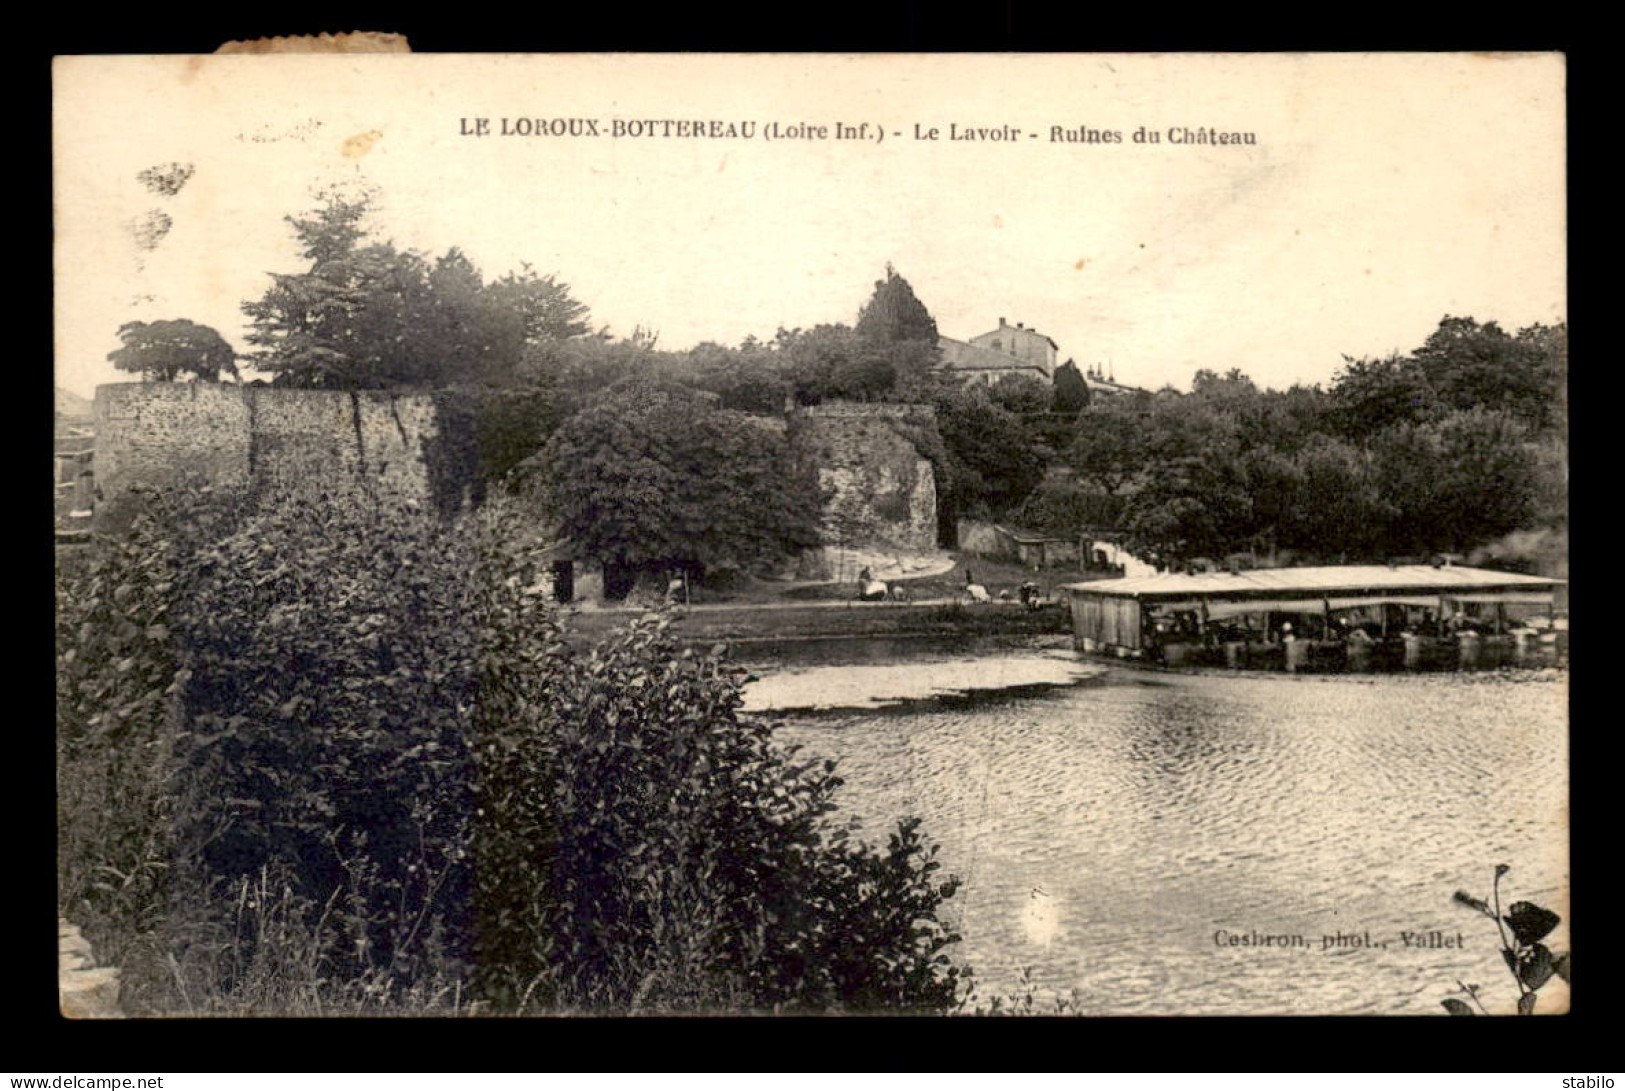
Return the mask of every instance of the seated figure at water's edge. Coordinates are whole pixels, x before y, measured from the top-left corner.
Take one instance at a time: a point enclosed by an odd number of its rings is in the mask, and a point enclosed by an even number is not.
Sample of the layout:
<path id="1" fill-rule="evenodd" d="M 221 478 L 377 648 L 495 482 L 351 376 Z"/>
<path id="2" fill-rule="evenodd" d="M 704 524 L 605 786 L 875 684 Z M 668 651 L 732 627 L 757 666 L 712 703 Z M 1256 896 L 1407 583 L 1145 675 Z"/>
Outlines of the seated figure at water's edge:
<path id="1" fill-rule="evenodd" d="M 867 579 L 861 583 L 858 597 L 860 601 L 883 601 L 889 598 L 889 587 L 885 582 L 872 579 Z"/>

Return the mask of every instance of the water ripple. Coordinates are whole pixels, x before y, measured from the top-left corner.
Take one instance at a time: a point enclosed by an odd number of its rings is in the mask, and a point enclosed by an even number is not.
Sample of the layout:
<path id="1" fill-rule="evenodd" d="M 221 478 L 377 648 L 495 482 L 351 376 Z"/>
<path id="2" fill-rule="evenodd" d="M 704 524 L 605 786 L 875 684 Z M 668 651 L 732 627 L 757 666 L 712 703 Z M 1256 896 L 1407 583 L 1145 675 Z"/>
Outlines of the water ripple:
<path id="1" fill-rule="evenodd" d="M 1562 683 L 1455 677 L 1297 680 L 1263 677 L 1146 675 L 1115 669 L 1088 684 L 992 703 L 788 719 L 779 736 L 841 761 L 843 810 L 864 818 L 867 835 L 878 839 L 903 814 L 921 815 L 946 867 L 966 880 L 950 911 L 965 939 L 956 954 L 975 966 L 984 996 L 1017 992 L 1025 968 L 1040 996 L 1078 994 L 1078 1007 L 1092 1014 L 1434 1013 L 1459 976 L 1499 985 L 1505 973 L 1486 923 L 1449 903 L 1455 888 L 1486 889 L 1494 863 L 1512 863 L 1511 889 L 1566 913 L 1566 689 Z M 1304 936 L 1307 947 L 1221 946 L 1219 931 Z M 1410 950 L 1399 942 L 1400 931 L 1464 933 L 1464 949 Z M 1339 934 L 1370 936 L 1388 947 L 1320 947 Z"/>

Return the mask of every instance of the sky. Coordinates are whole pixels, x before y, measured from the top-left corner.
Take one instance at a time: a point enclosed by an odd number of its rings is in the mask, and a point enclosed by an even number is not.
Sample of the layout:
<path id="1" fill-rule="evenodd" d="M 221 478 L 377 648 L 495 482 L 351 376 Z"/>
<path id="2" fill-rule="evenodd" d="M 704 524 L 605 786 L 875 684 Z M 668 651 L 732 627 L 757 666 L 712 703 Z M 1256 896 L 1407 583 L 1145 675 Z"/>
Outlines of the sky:
<path id="1" fill-rule="evenodd" d="M 1054 338 L 1061 359 L 1108 367 L 1121 383 L 1187 389 L 1196 370 L 1239 368 L 1264 386 L 1330 382 L 1345 359 L 1415 349 L 1447 313 L 1518 328 L 1565 319 L 1564 64 L 1558 55 L 982 55 L 59 57 L 53 70 L 56 383 L 88 397 L 97 384 L 129 379 L 106 362 L 122 323 L 182 317 L 211 326 L 245 352 L 243 302 L 263 295 L 271 273 L 303 270 L 285 215 L 308 211 L 324 185 L 367 185 L 378 192 L 377 235 L 433 255 L 457 245 L 491 278 L 527 263 L 559 278 L 614 335 L 651 329 L 668 350 L 854 319 L 890 262 L 949 335 L 966 340 L 1008 319 Z M 754 123 L 750 138 L 615 135 L 615 122 Z M 172 195 L 143 184 L 142 171 L 178 162 L 192 171 Z M 1252 134 L 1253 143 L 1176 143 L 1178 130 Z M 528 119 L 576 121 L 576 135 L 519 135 Z M 1070 142 L 1082 130 L 1118 134 L 1118 141 Z M 836 139 L 836 124 L 861 128 L 862 137 Z"/>

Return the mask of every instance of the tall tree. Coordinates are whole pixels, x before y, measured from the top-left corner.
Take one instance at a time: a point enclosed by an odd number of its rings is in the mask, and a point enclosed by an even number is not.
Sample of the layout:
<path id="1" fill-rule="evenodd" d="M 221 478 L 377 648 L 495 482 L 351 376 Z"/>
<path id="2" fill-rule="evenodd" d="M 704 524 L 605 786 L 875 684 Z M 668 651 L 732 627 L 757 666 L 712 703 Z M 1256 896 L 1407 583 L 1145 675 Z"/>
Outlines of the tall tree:
<path id="1" fill-rule="evenodd" d="M 1413 356 L 1418 368 L 1448 408 L 1457 411 L 1477 409 L 1508 412 L 1531 427 L 1542 428 L 1551 422 L 1557 392 L 1553 388 L 1548 359 L 1537 347 L 1534 339 L 1514 338 L 1493 322 L 1479 323 L 1470 318 L 1447 316 Z"/>
<path id="2" fill-rule="evenodd" d="M 542 275 L 526 262 L 521 268 L 498 279 L 489 286 L 488 292 L 499 307 L 518 319 L 520 337 L 524 346 L 531 348 L 581 337 L 590 332 L 588 307 L 571 296 L 568 286 L 551 275 Z"/>
<path id="3" fill-rule="evenodd" d="M 533 462 L 549 512 L 556 513 L 562 529 L 584 553 L 619 568 L 751 569 L 818 543 L 820 491 L 810 468 L 795 464 L 784 435 L 756 417 L 718 408 L 711 396 L 665 383 L 635 380 L 619 384 L 563 424 Z"/>
<path id="4" fill-rule="evenodd" d="M 1286 516 L 1280 542 L 1284 546 L 1311 554 L 1355 558 L 1380 558 L 1382 524 L 1387 512 L 1379 495 L 1368 452 L 1353 444 L 1324 436 L 1317 442 L 1304 447 L 1295 458 L 1299 485 Z"/>
<path id="5" fill-rule="evenodd" d="M 884 356 L 893 373 L 890 398 L 894 400 L 918 400 L 932 370 L 940 361 L 940 344 L 936 322 L 905 279 L 888 263 L 885 280 L 877 281 L 872 296 L 860 311 L 855 331 L 862 341 L 884 348 Z"/>
<path id="6" fill-rule="evenodd" d="M 218 381 L 222 371 L 236 377 L 238 373 L 235 352 L 215 329 L 183 319 L 125 323 L 117 332 L 124 346 L 107 355 L 118 370 L 140 373 L 147 380 L 172 381 L 184 374 L 191 374 L 204 381 Z"/>
<path id="7" fill-rule="evenodd" d="M 1080 370 L 1073 360 L 1069 359 L 1056 370 L 1053 380 L 1052 410 L 1058 413 L 1076 414 L 1086 408 L 1090 403 L 1091 397 L 1089 388 Z"/>
<path id="8" fill-rule="evenodd" d="M 519 382 L 532 355 L 586 332 L 586 307 L 571 298 L 566 286 L 527 267 L 490 284 L 456 247 L 434 261 L 386 242 L 368 241 L 365 225 L 371 197 L 329 192 L 314 213 L 289 219 L 310 268 L 297 274 L 272 274 L 272 284 L 263 297 L 242 305 L 253 326 L 247 340 L 258 348 L 255 367 L 273 373 L 276 384 L 307 387 L 364 388 Z"/>
<path id="9" fill-rule="evenodd" d="M 1515 338 L 1532 355 L 1545 380 L 1545 386 L 1549 396 L 1547 425 L 1555 432 L 1566 433 L 1568 409 L 1568 333 L 1566 323 L 1560 323 L 1554 326 L 1536 324 L 1519 331 Z"/>
<path id="10" fill-rule="evenodd" d="M 287 218 L 311 267 L 302 274 L 272 274 L 273 283 L 262 298 L 242 305 L 252 324 L 248 340 L 260 349 L 254 356 L 256 368 L 273 373 L 276 385 L 365 389 L 422 380 L 412 352 L 421 342 L 422 327 L 429 321 L 428 267 L 422 259 L 386 244 L 361 245 L 370 198 L 330 191 L 313 214 Z"/>
<path id="11" fill-rule="evenodd" d="M 911 286 L 888 263 L 885 280 L 876 281 L 873 295 L 860 311 L 855 331 L 865 339 L 882 342 L 924 342 L 935 346 L 939 336 L 935 320 L 916 296 Z"/>
<path id="12" fill-rule="evenodd" d="M 1438 395 L 1425 375 L 1410 358 L 1392 355 L 1381 359 L 1357 359 L 1345 357 L 1345 365 L 1336 376 L 1331 391 L 1331 425 L 1340 435 L 1359 441 L 1393 425 L 1418 422 L 1436 417 L 1441 410 Z"/>
<path id="13" fill-rule="evenodd" d="M 944 478 L 947 488 L 942 503 L 951 516 L 1001 516 L 1019 507 L 1044 477 L 1045 464 L 1037 442 L 1021 420 L 993 402 L 984 388 L 951 386 L 940 390 L 934 400 L 938 428 L 946 453 Z"/>

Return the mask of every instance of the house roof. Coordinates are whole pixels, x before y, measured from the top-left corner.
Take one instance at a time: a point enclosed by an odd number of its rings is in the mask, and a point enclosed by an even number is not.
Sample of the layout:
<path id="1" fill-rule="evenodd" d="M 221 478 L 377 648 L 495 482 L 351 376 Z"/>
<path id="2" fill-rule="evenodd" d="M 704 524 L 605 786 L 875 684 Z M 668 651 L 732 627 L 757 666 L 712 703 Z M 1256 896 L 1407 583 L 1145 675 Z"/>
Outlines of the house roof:
<path id="1" fill-rule="evenodd" d="M 1224 598 L 1300 597 L 1306 599 L 1323 597 L 1333 592 L 1357 594 L 1371 592 L 1447 595 L 1451 592 L 1528 591 L 1551 591 L 1567 582 L 1558 579 L 1458 566 L 1405 565 L 1401 566 L 1353 565 L 1255 570 L 1236 573 L 1168 574 L 1065 585 L 1066 590 L 1075 593 L 1137 598 L 1150 601 L 1201 597 Z"/>
<path id="2" fill-rule="evenodd" d="M 1085 373 L 1084 378 L 1086 384 L 1092 391 L 1097 390 L 1109 393 L 1146 393 L 1142 389 L 1123 383 L 1119 383 L 1114 380 L 1096 378 Z"/>
<path id="3" fill-rule="evenodd" d="M 974 341 L 996 335 L 1006 330 L 1014 332 L 1027 333 L 1041 337 L 1058 351 L 1058 346 L 1054 340 L 1047 335 L 1042 334 L 1033 327 L 1003 325 L 996 329 L 977 335 L 970 340 Z"/>
<path id="4" fill-rule="evenodd" d="M 975 370 L 1028 370 L 1047 375 L 1043 366 L 1035 361 L 1009 355 L 978 345 L 941 335 L 938 342 L 945 355 L 941 367 L 946 370 L 970 371 Z"/>

